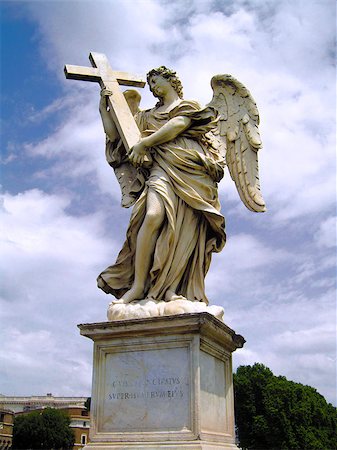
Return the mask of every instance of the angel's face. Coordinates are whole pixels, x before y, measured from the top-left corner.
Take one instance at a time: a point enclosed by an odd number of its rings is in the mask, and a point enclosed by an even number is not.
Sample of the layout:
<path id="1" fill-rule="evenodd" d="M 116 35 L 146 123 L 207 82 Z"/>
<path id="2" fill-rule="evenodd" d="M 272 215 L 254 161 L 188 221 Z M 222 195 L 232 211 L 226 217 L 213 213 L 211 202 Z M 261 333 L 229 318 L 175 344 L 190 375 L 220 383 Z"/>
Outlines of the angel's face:
<path id="1" fill-rule="evenodd" d="M 163 77 L 159 75 L 154 75 L 150 77 L 149 81 L 149 85 L 150 89 L 154 96 L 158 98 L 162 98 L 172 89 L 173 89 L 169 81 Z"/>

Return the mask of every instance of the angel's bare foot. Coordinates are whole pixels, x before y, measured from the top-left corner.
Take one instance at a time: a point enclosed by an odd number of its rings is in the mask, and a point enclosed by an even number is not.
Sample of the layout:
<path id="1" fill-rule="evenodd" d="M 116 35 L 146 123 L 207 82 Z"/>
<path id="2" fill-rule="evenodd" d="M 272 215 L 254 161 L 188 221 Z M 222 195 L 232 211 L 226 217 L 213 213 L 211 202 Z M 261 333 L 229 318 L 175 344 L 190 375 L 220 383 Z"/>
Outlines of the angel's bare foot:
<path id="1" fill-rule="evenodd" d="M 168 302 L 173 301 L 180 300 L 184 299 L 184 297 L 180 295 L 176 294 L 177 293 L 173 290 L 167 290 L 165 296 L 165 301 Z"/>
<path id="2" fill-rule="evenodd" d="M 142 299 L 144 296 L 144 291 L 141 287 L 135 286 L 132 287 L 132 288 L 125 293 L 121 299 L 112 302 L 112 303 L 117 304 L 127 304 L 135 300 Z"/>

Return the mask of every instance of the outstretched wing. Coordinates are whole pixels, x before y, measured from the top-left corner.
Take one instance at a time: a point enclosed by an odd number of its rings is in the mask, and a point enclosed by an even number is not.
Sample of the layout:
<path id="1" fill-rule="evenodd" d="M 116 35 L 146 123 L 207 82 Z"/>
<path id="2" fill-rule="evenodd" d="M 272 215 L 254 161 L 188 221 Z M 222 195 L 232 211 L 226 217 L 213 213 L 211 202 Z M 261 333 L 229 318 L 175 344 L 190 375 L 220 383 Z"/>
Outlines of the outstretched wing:
<path id="1" fill-rule="evenodd" d="M 262 212 L 266 211 L 266 206 L 260 190 L 258 166 L 258 151 L 262 146 L 261 140 L 258 128 L 259 120 L 259 114 L 255 102 L 250 93 L 243 84 L 230 75 L 215 75 L 210 82 L 213 90 L 213 97 L 211 101 L 208 105 L 213 107 L 219 112 L 219 133 L 224 145 L 226 146 L 226 161 L 230 174 L 236 185 L 240 198 L 248 209 L 257 212 Z"/>

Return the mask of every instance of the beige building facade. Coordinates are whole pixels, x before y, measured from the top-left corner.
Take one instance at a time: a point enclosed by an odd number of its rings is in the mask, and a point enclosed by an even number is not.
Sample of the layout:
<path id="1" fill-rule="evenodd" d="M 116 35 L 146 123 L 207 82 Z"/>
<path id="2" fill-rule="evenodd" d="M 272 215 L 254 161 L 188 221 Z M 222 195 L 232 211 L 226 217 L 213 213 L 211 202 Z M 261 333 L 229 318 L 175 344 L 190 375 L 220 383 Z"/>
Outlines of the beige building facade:
<path id="1" fill-rule="evenodd" d="M 58 409 L 62 408 L 66 408 L 72 406 L 79 406 L 84 407 L 84 404 L 88 397 L 61 397 L 53 396 L 50 392 L 45 396 L 8 396 L 0 395 L 0 408 L 4 408 L 12 411 L 15 413 L 19 412 L 28 411 L 49 407 Z"/>
<path id="2" fill-rule="evenodd" d="M 11 448 L 12 443 L 13 431 L 14 413 L 11 411 L 6 409 L 0 408 L 0 450 L 7 450 Z"/>

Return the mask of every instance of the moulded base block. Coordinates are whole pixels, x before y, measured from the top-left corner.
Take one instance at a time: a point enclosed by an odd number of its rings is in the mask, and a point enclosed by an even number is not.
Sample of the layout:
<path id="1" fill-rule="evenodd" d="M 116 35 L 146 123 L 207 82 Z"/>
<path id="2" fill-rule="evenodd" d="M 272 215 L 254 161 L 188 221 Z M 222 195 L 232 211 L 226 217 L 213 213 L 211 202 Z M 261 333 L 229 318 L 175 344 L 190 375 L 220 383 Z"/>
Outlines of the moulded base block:
<path id="1" fill-rule="evenodd" d="M 80 325 L 81 334 L 94 340 L 94 360 L 91 411 L 90 441 L 85 450 L 140 449 L 156 450 L 161 449 L 218 450 L 223 449 L 232 450 L 237 449 L 235 443 L 232 366 L 231 353 L 243 345 L 244 339 L 212 315 L 204 312 L 191 314 Z"/>

